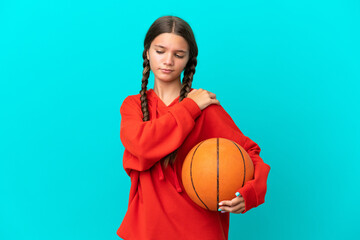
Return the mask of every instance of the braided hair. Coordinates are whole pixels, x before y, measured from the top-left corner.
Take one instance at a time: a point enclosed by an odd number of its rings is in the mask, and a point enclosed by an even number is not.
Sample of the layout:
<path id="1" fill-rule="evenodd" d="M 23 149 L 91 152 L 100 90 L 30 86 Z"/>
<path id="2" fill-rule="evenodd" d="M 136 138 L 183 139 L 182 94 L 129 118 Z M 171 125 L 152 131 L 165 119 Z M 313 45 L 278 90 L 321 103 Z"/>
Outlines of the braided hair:
<path id="1" fill-rule="evenodd" d="M 150 120 L 148 108 L 148 103 L 146 94 L 149 75 L 150 75 L 150 63 L 147 57 L 147 52 L 149 49 L 152 41 L 159 35 L 163 33 L 173 33 L 183 37 L 187 42 L 189 46 L 190 52 L 189 59 L 184 69 L 184 75 L 182 81 L 182 86 L 180 92 L 179 102 L 186 98 L 191 89 L 193 78 L 194 73 L 195 75 L 195 68 L 197 64 L 197 60 L 198 50 L 194 35 L 192 30 L 188 23 L 178 17 L 174 16 L 164 16 L 157 19 L 150 27 L 145 37 L 144 43 L 143 60 L 143 72 L 141 88 L 140 92 L 141 108 L 143 115 L 143 121 L 148 121 Z M 174 164 L 178 148 L 171 153 L 164 157 L 162 160 L 164 167 L 167 167 L 169 163 L 173 165 Z"/>

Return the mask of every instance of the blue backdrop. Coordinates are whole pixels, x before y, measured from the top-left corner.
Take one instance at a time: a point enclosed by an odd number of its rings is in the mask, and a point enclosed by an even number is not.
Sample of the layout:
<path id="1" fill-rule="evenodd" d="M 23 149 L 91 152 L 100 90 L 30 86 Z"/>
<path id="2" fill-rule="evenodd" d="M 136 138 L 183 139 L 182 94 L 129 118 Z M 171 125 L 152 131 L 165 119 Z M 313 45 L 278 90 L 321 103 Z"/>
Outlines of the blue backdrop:
<path id="1" fill-rule="evenodd" d="M 360 4 L 358 0 L 234 1 L 118 1 L 114 0 L 92 1 L 24 1 L 14 0 L 0 2 L 0 195 L 0 239 L 58 240 L 65 239 L 119 239 L 116 232 L 127 209 L 130 181 L 122 167 L 123 147 L 120 140 L 120 105 L 127 95 L 139 93 L 141 82 L 143 41 L 147 30 L 155 19 L 164 15 L 176 15 L 187 21 L 193 28 L 199 49 L 198 64 L 192 87 L 206 89 L 213 92 L 241 130 L 261 147 L 260 157 L 271 166 L 265 203 L 244 214 L 231 214 L 230 239 L 359 239 L 359 148 L 360 32 Z M 153 74 L 147 88 L 153 88 Z"/>

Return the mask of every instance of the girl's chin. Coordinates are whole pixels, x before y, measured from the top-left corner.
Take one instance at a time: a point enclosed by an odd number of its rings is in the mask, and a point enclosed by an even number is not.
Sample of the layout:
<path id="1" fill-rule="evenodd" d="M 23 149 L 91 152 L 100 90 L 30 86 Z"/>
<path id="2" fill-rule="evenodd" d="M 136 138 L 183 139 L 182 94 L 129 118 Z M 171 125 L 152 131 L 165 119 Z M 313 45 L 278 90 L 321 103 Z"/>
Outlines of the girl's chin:
<path id="1" fill-rule="evenodd" d="M 155 76 L 155 78 L 161 81 L 168 82 L 177 81 L 175 80 L 180 80 L 180 76 L 175 77 L 173 76 L 165 75 L 165 76 L 162 74 L 160 75 Z"/>

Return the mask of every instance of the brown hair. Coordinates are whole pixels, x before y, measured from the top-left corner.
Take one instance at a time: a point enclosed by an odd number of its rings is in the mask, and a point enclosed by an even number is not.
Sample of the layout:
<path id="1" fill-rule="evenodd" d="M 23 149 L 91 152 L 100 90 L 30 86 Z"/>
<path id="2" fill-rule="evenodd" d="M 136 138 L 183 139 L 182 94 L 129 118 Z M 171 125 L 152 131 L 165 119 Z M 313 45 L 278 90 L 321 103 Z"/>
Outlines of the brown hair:
<path id="1" fill-rule="evenodd" d="M 184 75 L 182 81 L 182 86 L 180 92 L 179 102 L 181 102 L 187 95 L 190 91 L 192 85 L 193 77 L 195 73 L 195 68 L 197 64 L 197 60 L 198 50 L 194 35 L 192 30 L 189 24 L 185 21 L 178 17 L 174 16 L 164 16 L 155 20 L 154 22 L 150 27 L 145 37 L 144 43 L 143 60 L 144 58 L 143 66 L 144 70 L 143 71 L 142 83 L 140 92 L 141 108 L 143 115 L 143 121 L 149 121 L 149 117 L 148 104 L 146 94 L 147 87 L 150 70 L 150 64 L 147 58 L 147 52 L 149 49 L 152 41 L 159 35 L 163 33 L 173 33 L 178 35 L 184 38 L 187 42 L 189 46 L 189 59 L 184 69 Z M 166 168 L 169 163 L 174 164 L 176 156 L 177 149 L 163 158 L 163 163 Z"/>

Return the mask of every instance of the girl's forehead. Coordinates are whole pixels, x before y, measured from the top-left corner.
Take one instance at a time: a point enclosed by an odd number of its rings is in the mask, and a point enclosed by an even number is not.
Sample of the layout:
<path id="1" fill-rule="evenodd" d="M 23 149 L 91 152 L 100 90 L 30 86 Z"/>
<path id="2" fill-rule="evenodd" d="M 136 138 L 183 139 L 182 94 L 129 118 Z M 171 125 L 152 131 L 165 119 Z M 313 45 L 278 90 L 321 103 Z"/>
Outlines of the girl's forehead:
<path id="1" fill-rule="evenodd" d="M 181 36 L 177 35 L 173 33 L 163 33 L 159 35 L 152 41 L 151 45 L 162 48 L 171 49 L 182 50 L 186 50 L 188 49 L 188 45 L 186 40 Z"/>

